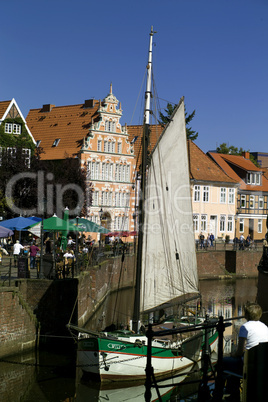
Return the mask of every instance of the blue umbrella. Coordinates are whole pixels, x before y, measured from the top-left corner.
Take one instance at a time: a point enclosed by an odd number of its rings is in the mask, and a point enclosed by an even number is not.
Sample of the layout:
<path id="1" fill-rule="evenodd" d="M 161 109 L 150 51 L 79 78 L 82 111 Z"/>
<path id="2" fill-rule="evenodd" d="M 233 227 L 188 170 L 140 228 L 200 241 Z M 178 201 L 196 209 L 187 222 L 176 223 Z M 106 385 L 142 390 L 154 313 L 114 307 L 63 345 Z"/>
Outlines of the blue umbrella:
<path id="1" fill-rule="evenodd" d="M 33 224 L 33 220 L 28 218 L 26 218 L 19 216 L 21 217 L 18 217 L 2 221 L 1 224 L 1 226 L 14 230 L 20 231 L 23 230 L 28 230 L 24 228 L 26 228 Z"/>
<path id="2" fill-rule="evenodd" d="M 0 238 L 9 237 L 13 235 L 14 233 L 11 229 L 1 226 L 0 227 Z"/>

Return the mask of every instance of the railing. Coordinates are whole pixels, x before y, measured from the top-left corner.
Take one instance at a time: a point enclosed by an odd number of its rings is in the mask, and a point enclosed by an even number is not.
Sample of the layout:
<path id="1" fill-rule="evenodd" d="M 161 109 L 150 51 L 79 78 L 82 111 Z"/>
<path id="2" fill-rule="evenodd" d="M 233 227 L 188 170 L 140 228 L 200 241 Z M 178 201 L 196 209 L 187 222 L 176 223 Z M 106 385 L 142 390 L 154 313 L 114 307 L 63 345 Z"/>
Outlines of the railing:
<path id="1" fill-rule="evenodd" d="M 206 240 L 203 245 L 198 241 L 196 241 L 196 250 L 197 252 L 204 251 L 213 251 L 234 250 L 244 250 L 248 251 L 252 250 L 257 251 L 262 251 L 263 247 L 263 242 L 262 240 L 258 240 L 252 241 L 248 246 L 245 241 L 243 245 L 241 245 L 239 241 L 236 243 L 232 241 L 228 242 L 228 243 L 224 240 L 217 240 L 213 242 L 213 246 L 209 245 Z"/>
<path id="2" fill-rule="evenodd" d="M 213 379 L 215 383 L 214 395 L 213 396 L 213 401 L 222 401 L 224 384 L 223 369 L 223 353 L 224 339 L 223 335 L 226 327 L 232 325 L 230 321 L 243 318 L 243 316 L 226 319 L 220 316 L 217 322 L 210 323 L 207 318 L 204 323 L 181 328 L 169 329 L 158 331 L 153 331 L 153 325 L 149 323 L 146 335 L 148 340 L 147 345 L 147 355 L 145 393 L 145 400 L 146 402 L 151 400 L 151 388 L 155 387 L 159 396 L 160 396 L 158 389 L 159 388 L 154 375 L 154 370 L 152 366 L 152 339 L 158 337 L 190 332 L 198 330 L 203 330 L 205 335 L 205 340 L 203 344 L 202 358 L 203 362 L 202 369 L 203 375 L 201 379 L 196 381 L 200 382 L 198 400 L 203 401 L 207 400 L 207 396 L 209 392 L 208 381 Z M 209 335 L 209 329 L 216 329 L 218 333 L 218 349 L 217 370 L 217 374 L 212 371 L 212 377 L 208 375 L 209 361 L 210 358 L 208 337 Z M 170 384 L 165 384 L 164 387 L 180 385 L 173 382 Z M 184 383 L 186 386 L 187 382 Z"/>

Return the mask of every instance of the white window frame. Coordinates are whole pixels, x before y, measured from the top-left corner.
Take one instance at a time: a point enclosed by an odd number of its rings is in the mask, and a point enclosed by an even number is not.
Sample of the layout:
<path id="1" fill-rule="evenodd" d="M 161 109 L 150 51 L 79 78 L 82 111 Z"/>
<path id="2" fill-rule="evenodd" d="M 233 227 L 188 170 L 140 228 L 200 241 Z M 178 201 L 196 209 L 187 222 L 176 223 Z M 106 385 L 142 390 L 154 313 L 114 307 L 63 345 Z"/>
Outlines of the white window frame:
<path id="1" fill-rule="evenodd" d="M 117 153 L 120 154 L 122 153 L 122 142 L 118 142 L 117 147 Z"/>
<path id="2" fill-rule="evenodd" d="M 207 215 L 205 214 L 201 214 L 200 221 L 200 225 L 201 229 L 199 229 L 203 232 L 207 232 Z"/>
<path id="3" fill-rule="evenodd" d="M 259 209 L 263 209 L 264 207 L 264 197 L 263 196 L 259 196 L 258 202 L 259 204 Z"/>
<path id="4" fill-rule="evenodd" d="M 220 190 L 220 202 L 221 204 L 225 204 L 226 202 L 226 189 L 225 187 L 221 187 Z"/>
<path id="5" fill-rule="evenodd" d="M 194 188 L 194 202 L 200 202 L 200 185 L 195 185 Z"/>
<path id="6" fill-rule="evenodd" d="M 17 134 L 17 135 L 21 134 L 21 125 L 19 124 L 14 123 L 13 126 L 13 134 Z"/>
<path id="7" fill-rule="evenodd" d="M 240 218 L 239 221 L 239 231 L 240 233 L 244 233 L 244 218 Z"/>
<path id="8" fill-rule="evenodd" d="M 203 201 L 204 203 L 208 203 L 209 201 L 209 190 L 210 190 L 209 186 L 203 186 Z"/>
<path id="9" fill-rule="evenodd" d="M 102 148 L 102 140 L 98 140 L 97 145 L 97 151 L 100 152 L 101 152 Z"/>
<path id="10" fill-rule="evenodd" d="M 256 185 L 261 185 L 261 173 L 256 173 Z"/>
<path id="11" fill-rule="evenodd" d="M 246 208 L 246 195 L 242 194 L 240 198 L 240 207 L 244 209 Z"/>
<path id="12" fill-rule="evenodd" d="M 258 233 L 262 233 L 262 229 L 263 221 L 262 219 L 258 219 L 257 230 Z"/>
<path id="13" fill-rule="evenodd" d="M 219 231 L 223 233 L 224 231 L 225 233 L 226 223 L 226 215 L 220 215 L 220 226 Z"/>
<path id="14" fill-rule="evenodd" d="M 195 232 L 199 232 L 199 214 L 193 214 L 193 224 L 194 230 Z"/>
<path id="15" fill-rule="evenodd" d="M 229 188 L 228 193 L 228 204 L 234 204 L 235 202 L 235 189 L 233 188 Z"/>
<path id="16" fill-rule="evenodd" d="M 233 232 L 234 223 L 234 219 L 233 215 L 228 215 L 227 220 L 227 232 Z"/>
<path id="17" fill-rule="evenodd" d="M 254 209 L 255 207 L 255 197 L 254 195 L 250 195 L 249 198 L 249 207 L 250 209 Z"/>

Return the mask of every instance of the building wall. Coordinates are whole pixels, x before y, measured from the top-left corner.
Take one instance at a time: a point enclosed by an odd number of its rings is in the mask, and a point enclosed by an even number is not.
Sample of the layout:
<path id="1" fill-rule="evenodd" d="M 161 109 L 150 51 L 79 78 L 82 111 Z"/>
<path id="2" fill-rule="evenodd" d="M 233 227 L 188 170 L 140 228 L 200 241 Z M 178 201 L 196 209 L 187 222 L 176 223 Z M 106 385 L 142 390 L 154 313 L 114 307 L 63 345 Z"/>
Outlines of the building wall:
<path id="1" fill-rule="evenodd" d="M 195 230 L 195 239 L 197 239 L 202 231 L 206 238 L 208 234 L 213 232 L 215 238 L 224 238 L 228 234 L 232 240 L 235 234 L 235 225 L 236 203 L 237 188 L 231 188 L 234 192 L 233 202 L 229 204 L 229 188 L 224 186 L 217 186 L 214 184 L 200 183 L 200 193 L 200 201 L 195 201 L 195 184 L 192 184 L 192 201 L 193 215 L 198 215 L 198 229 L 194 224 Z M 209 198 L 207 203 L 203 201 L 205 187 L 209 187 Z M 226 200 L 223 204 L 221 200 L 221 188 L 226 188 Z M 207 225 L 206 230 L 202 227 L 201 220 L 202 215 L 207 217 Z M 221 216 L 225 217 L 225 221 L 224 230 L 221 230 L 220 222 Z M 232 222 L 231 229 L 233 230 L 228 230 L 228 218 L 230 218 Z M 211 218 L 213 215 L 214 219 Z"/>

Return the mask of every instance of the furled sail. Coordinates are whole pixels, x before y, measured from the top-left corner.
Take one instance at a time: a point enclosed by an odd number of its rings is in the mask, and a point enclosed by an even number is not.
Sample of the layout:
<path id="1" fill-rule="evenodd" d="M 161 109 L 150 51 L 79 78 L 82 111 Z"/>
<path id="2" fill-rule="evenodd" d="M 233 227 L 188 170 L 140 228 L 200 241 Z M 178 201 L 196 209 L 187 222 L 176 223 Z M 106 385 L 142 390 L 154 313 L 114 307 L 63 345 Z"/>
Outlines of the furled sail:
<path id="1" fill-rule="evenodd" d="M 151 310 L 178 297 L 198 293 L 198 281 L 192 213 L 186 133 L 184 101 L 183 97 L 175 110 L 170 122 L 161 135 L 151 155 L 146 182 L 145 207 L 145 215 L 142 258 L 141 301 L 141 311 Z"/>

